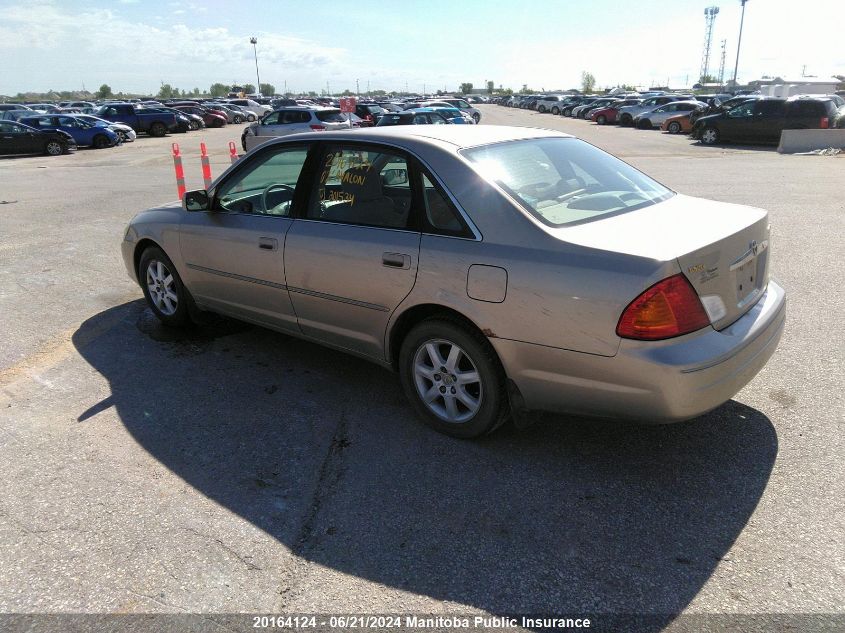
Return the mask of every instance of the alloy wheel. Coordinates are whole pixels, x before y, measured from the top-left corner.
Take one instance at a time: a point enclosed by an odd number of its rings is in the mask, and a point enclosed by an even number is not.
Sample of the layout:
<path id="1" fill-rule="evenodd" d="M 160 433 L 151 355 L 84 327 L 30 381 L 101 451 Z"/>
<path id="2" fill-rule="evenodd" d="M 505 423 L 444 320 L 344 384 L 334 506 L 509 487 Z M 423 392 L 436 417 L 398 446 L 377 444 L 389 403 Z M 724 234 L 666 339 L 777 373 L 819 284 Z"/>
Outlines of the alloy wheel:
<path id="1" fill-rule="evenodd" d="M 475 364 L 465 351 L 455 343 L 442 339 L 432 339 L 421 344 L 415 354 L 413 362 L 413 373 L 414 383 L 421 400 L 430 411 L 440 419 L 450 423 L 463 423 L 473 418 L 481 407 L 484 394 L 481 381 L 481 377 Z"/>
<path id="2" fill-rule="evenodd" d="M 146 282 L 150 298 L 154 305 L 163 315 L 168 316 L 175 314 L 178 307 L 178 297 L 174 281 L 174 277 L 165 264 L 158 260 L 153 259 L 149 262 L 146 272 Z"/>

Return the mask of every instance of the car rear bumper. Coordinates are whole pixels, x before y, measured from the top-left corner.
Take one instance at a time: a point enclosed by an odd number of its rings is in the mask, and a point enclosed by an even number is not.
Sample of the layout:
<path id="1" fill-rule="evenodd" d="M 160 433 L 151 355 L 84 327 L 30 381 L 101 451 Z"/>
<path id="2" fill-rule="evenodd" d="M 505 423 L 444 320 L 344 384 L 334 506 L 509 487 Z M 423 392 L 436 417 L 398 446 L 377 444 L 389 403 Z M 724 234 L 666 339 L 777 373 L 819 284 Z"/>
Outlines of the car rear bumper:
<path id="1" fill-rule="evenodd" d="M 766 291 L 754 307 L 730 326 L 720 331 L 711 328 L 673 339 L 652 342 L 623 340 L 615 357 L 605 357 L 501 339 L 490 339 L 500 358 L 509 377 L 520 391 L 527 409 L 603 417 L 630 419 L 654 423 L 676 422 L 696 417 L 728 401 L 759 372 L 777 348 L 785 324 L 786 298 L 784 290 L 771 280 Z"/>

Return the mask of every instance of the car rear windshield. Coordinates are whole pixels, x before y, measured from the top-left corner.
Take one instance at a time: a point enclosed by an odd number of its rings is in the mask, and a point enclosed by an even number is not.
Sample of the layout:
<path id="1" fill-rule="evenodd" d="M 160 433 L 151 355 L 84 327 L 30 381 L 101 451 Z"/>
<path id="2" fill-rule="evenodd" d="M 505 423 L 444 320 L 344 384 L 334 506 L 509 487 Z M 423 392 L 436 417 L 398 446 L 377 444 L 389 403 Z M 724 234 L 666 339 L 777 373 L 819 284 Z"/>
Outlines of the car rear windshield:
<path id="1" fill-rule="evenodd" d="M 591 221 L 607 215 L 620 213 L 652 205 L 672 197 L 674 193 L 622 161 L 580 140 L 572 138 L 542 138 L 506 142 L 463 150 L 462 154 L 473 163 L 480 174 L 496 183 L 517 202 L 533 215 L 551 227 Z"/>
<path id="2" fill-rule="evenodd" d="M 347 122 L 347 118 L 343 117 L 340 110 L 326 110 L 324 111 L 318 111 L 315 113 L 317 117 L 321 122 L 338 123 L 343 123 Z"/>

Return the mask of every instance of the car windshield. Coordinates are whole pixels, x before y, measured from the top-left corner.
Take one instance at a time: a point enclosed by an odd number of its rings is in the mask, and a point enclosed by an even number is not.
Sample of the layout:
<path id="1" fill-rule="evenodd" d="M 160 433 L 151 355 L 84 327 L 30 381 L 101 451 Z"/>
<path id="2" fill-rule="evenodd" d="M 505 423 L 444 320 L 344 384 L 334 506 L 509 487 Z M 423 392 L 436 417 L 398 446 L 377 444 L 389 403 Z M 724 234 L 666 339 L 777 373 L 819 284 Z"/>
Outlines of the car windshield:
<path id="1" fill-rule="evenodd" d="M 585 142 L 572 138 L 543 138 L 507 142 L 463 150 L 461 153 L 473 163 L 480 174 L 497 184 L 516 201 L 533 215 L 548 225 L 557 226 L 590 221 L 603 216 L 649 206 L 673 196 L 673 192 L 625 163 Z"/>

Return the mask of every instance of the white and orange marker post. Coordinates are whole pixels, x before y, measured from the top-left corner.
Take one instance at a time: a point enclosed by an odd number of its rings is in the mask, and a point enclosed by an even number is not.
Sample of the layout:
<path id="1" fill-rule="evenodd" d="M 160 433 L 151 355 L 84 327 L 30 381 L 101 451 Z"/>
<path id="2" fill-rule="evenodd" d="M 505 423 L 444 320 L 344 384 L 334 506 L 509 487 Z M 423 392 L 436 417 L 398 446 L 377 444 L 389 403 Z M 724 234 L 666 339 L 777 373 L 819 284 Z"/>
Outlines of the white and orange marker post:
<path id="1" fill-rule="evenodd" d="M 184 172 L 182 163 L 182 159 L 178 143 L 172 143 L 172 151 L 176 180 L 177 190 L 179 199 L 182 200 L 186 191 Z"/>
<path id="2" fill-rule="evenodd" d="M 203 142 L 200 143 L 202 172 L 205 190 L 207 190 L 211 187 L 212 179 L 211 171 L 206 144 Z"/>
<path id="3" fill-rule="evenodd" d="M 239 158 L 235 141 L 229 141 L 228 145 L 229 147 L 230 160 L 233 165 Z"/>

